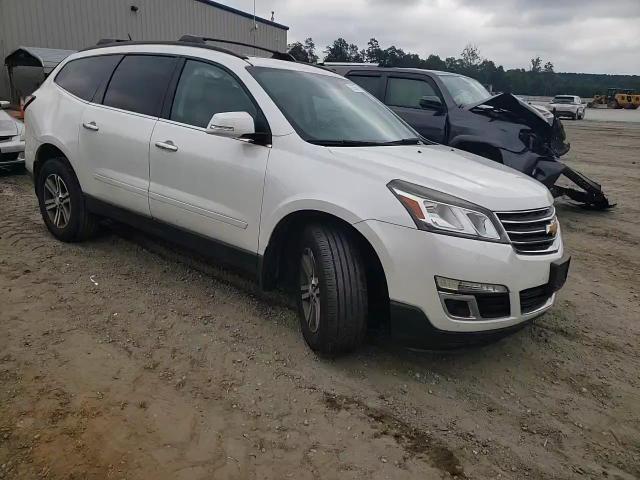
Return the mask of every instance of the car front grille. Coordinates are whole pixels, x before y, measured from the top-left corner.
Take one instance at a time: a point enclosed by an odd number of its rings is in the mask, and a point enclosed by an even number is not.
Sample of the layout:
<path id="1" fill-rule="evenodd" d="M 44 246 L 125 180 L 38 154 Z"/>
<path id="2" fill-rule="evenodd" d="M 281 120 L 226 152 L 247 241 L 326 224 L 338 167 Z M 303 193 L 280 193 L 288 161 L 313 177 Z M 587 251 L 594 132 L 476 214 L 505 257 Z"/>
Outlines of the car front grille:
<path id="1" fill-rule="evenodd" d="M 20 152 L 11 152 L 7 153 L 0 153 L 0 162 L 7 161 L 13 161 L 18 159 L 19 155 Z"/>
<path id="2" fill-rule="evenodd" d="M 544 306 L 549 300 L 553 293 L 548 284 L 543 285 L 523 290 L 519 293 L 520 301 L 520 306 L 522 314 L 530 313 Z"/>
<path id="3" fill-rule="evenodd" d="M 558 226 L 554 206 L 539 209 L 507 212 L 497 212 L 496 214 L 507 234 L 516 252 L 521 254 L 532 255 L 548 254 L 557 251 L 555 243 Z"/>
<path id="4" fill-rule="evenodd" d="M 0 142 L 3 142 L 11 140 L 14 136 L 0 136 Z"/>

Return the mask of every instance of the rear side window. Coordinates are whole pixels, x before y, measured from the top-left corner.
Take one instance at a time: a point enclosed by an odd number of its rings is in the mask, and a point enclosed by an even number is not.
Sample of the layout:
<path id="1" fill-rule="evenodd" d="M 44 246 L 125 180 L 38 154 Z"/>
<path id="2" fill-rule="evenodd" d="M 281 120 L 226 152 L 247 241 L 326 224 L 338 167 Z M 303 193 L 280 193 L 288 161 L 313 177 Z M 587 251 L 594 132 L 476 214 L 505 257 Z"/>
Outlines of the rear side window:
<path id="1" fill-rule="evenodd" d="M 257 110 L 251 99 L 237 80 L 224 70 L 214 65 L 196 61 L 188 60 L 185 65 L 176 91 L 171 113 L 170 119 L 182 123 L 205 128 L 214 114 L 223 112 L 244 111 L 249 113 L 255 120 L 257 116 Z"/>
<path id="2" fill-rule="evenodd" d="M 105 93 L 103 104 L 109 106 L 129 111 L 152 116 L 158 116 L 160 112 L 167 87 L 174 70 L 176 59 L 172 57 L 147 55 L 131 55 L 124 58 L 115 71 Z"/>
<path id="3" fill-rule="evenodd" d="M 388 81 L 385 104 L 392 106 L 421 109 L 420 100 L 426 96 L 437 96 L 433 87 L 425 81 L 416 79 L 404 78 L 389 78 Z"/>
<path id="4" fill-rule="evenodd" d="M 122 55 L 105 55 L 101 56 L 83 58 L 71 61 L 64 66 L 56 76 L 54 81 L 61 87 L 76 96 L 87 101 L 91 101 L 101 84 L 107 81 L 117 64 L 122 59 Z"/>
<path id="5" fill-rule="evenodd" d="M 360 86 L 366 90 L 373 95 L 379 98 L 381 96 L 380 93 L 382 89 L 382 76 L 360 75 L 353 74 L 347 76 L 348 79 Z"/>

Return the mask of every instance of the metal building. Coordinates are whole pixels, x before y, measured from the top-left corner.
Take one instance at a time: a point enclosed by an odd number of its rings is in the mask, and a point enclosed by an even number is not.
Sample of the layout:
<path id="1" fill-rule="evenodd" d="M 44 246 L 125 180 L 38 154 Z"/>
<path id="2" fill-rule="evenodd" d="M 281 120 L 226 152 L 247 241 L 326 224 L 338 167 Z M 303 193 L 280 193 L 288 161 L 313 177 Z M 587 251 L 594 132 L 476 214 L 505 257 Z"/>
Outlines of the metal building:
<path id="1" fill-rule="evenodd" d="M 101 38 L 114 38 L 140 40 L 176 40 L 184 34 L 191 34 L 225 39 L 282 51 L 286 51 L 288 27 L 272 21 L 257 17 L 252 14 L 209 0 L 0 0 L 0 99 L 8 99 L 10 95 L 8 73 L 3 61 L 6 57 L 20 47 L 36 47 L 71 50 L 78 50 L 93 45 Z M 238 46 L 223 45 L 241 54 L 264 55 L 260 50 Z"/>

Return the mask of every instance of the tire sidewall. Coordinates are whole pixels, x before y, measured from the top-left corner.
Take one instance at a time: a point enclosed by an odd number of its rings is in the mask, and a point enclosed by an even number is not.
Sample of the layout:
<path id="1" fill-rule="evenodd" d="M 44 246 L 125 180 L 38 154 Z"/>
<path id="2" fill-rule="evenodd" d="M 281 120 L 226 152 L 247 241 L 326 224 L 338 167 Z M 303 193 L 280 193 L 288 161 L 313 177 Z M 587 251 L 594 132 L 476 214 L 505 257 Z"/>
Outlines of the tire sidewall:
<path id="1" fill-rule="evenodd" d="M 38 198 L 40 211 L 46 226 L 53 236 L 63 241 L 73 241 L 76 237 L 81 226 L 80 223 L 84 210 L 84 199 L 81 190 L 73 172 L 67 164 L 63 160 L 55 158 L 47 161 L 39 171 L 36 183 L 36 193 Z M 56 174 L 60 176 L 64 182 L 69 193 L 71 209 L 70 212 L 70 220 L 64 228 L 60 228 L 53 224 L 46 210 L 44 203 L 44 184 L 47 177 L 52 174 Z"/>
<path id="2" fill-rule="evenodd" d="M 324 344 L 329 329 L 327 313 L 329 306 L 328 296 L 334 293 L 329 291 L 327 284 L 327 275 L 326 266 L 323 265 L 321 251 L 318 241 L 313 234 L 311 229 L 305 229 L 302 237 L 297 249 L 296 256 L 295 280 L 296 290 L 296 300 L 298 315 L 303 336 L 305 340 L 313 350 L 319 350 Z M 300 292 L 300 278 L 302 267 L 301 261 L 303 253 L 306 248 L 310 249 L 314 256 L 320 291 L 320 323 L 315 333 L 310 330 L 305 318 L 302 299 Z"/>

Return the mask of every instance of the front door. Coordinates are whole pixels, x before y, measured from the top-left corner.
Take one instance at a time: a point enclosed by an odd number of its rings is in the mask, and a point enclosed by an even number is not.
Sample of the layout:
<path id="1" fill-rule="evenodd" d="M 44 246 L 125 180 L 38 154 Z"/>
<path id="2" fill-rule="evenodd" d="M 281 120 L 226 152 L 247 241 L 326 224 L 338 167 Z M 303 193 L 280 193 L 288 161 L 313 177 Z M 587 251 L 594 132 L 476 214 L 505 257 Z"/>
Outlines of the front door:
<path id="1" fill-rule="evenodd" d="M 442 99 L 435 84 L 425 76 L 394 76 L 388 75 L 385 99 L 385 103 L 389 106 L 403 119 L 423 136 L 433 141 L 440 143 L 445 142 L 446 112 L 446 107 L 439 111 L 422 108 L 419 101 L 424 97 L 438 97 Z"/>
<path id="2" fill-rule="evenodd" d="M 176 89 L 172 105 L 165 118 L 158 121 L 151 139 L 149 200 L 152 217 L 253 253 L 257 251 L 259 223 L 264 181 L 270 148 L 229 138 L 206 134 L 206 127 L 214 113 L 245 111 L 251 114 L 256 124 L 256 131 L 265 131 L 268 127 L 262 114 L 239 80 L 221 66 L 201 61 L 187 60 Z"/>

